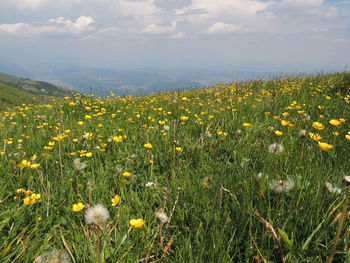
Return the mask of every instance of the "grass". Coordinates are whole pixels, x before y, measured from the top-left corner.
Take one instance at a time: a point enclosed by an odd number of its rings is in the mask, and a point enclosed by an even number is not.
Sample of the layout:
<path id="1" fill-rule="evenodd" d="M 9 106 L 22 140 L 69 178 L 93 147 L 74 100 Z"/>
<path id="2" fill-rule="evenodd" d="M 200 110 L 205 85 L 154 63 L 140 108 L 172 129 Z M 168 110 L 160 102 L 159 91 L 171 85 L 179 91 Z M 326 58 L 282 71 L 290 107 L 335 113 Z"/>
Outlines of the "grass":
<path id="1" fill-rule="evenodd" d="M 74 262 L 302 262 L 325 262 L 330 255 L 344 203 L 345 188 L 341 186 L 342 179 L 349 171 L 350 132 L 349 121 L 350 111 L 348 89 L 349 72 L 315 77 L 288 78 L 265 82 L 259 81 L 221 85 L 201 90 L 167 93 L 142 97 L 125 97 L 91 98 L 78 95 L 35 106 L 21 106 L 0 114 L 0 135 L 3 140 L 0 168 L 0 254 L 3 262 L 30 262 L 50 249 L 61 249 Z M 86 224 L 84 214 L 88 207 L 101 203 L 109 210 L 110 218 L 104 225 Z M 349 261 L 349 235 L 347 214 L 333 262 Z M 319 134 L 323 141 L 334 147 L 328 150 L 310 137 L 310 132 Z M 169 219 L 163 225 L 157 222 L 155 213 L 163 208 Z M 267 148 L 274 143 L 283 144 L 284 151 L 279 154 L 270 153 Z M 138 218 L 146 221 L 139 229 L 130 227 L 129 220 Z M 325 191 L 326 181 L 341 190 L 340 194 Z M 73 204 L 83 203 L 86 208 L 77 212 L 73 211 Z M 110 202 L 115 195 L 121 196 L 121 202 L 115 206 Z M 42 196 L 37 199 L 31 199 L 29 190 Z M 87 164 L 86 169 L 77 169 L 81 163 Z M 146 148 L 145 143 L 150 143 L 153 148 Z M 123 172 L 130 172 L 132 176 L 124 176 Z M 290 184 L 290 191 L 286 191 L 286 184 Z M 32 200 L 33 204 L 26 204 L 25 200 Z M 282 132 L 281 136 L 276 135 L 275 130 Z"/>

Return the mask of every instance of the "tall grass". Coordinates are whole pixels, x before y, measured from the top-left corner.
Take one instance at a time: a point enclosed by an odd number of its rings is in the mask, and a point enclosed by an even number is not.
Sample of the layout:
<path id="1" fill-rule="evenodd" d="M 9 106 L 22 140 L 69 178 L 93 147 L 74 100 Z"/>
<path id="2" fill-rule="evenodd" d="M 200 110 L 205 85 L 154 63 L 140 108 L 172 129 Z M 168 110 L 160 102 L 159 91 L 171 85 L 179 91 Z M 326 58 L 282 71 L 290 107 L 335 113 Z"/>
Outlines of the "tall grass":
<path id="1" fill-rule="evenodd" d="M 280 79 L 265 82 L 256 80 L 244 83 L 217 86 L 201 90 L 141 97 L 124 97 L 94 98 L 78 95 L 44 105 L 15 107 L 12 111 L 0 113 L 0 134 L 2 141 L 0 172 L 0 262 L 32 262 L 36 259 L 43 261 L 49 251 L 64 253 L 73 262 L 324 262 L 330 255 L 344 203 L 344 191 L 340 182 L 350 169 L 349 84 L 349 74 L 341 73 L 324 76 Z M 89 206 L 103 204 L 110 211 L 110 218 L 104 226 L 85 223 L 84 213 Z M 349 261 L 348 218 L 346 214 L 333 262 Z M 330 144 L 329 151 L 310 137 L 309 132 L 322 136 L 320 141 Z M 274 143 L 282 145 L 284 151 L 278 154 L 269 152 L 269 146 Z M 33 204 L 25 204 L 25 198 L 33 195 L 28 190 L 41 195 Z M 154 214 L 162 208 L 168 221 L 160 223 Z M 128 221 L 139 218 L 145 220 L 145 224 L 137 228 L 131 226 Z M 86 206 L 80 211 L 73 211 L 73 205 L 80 202 Z M 114 207 L 111 201 L 117 194 L 122 201 Z M 324 128 L 317 130 L 313 122 L 321 122 Z M 338 125 L 328 123 L 331 119 L 339 121 Z M 333 188 L 324 188 L 327 181 Z"/>

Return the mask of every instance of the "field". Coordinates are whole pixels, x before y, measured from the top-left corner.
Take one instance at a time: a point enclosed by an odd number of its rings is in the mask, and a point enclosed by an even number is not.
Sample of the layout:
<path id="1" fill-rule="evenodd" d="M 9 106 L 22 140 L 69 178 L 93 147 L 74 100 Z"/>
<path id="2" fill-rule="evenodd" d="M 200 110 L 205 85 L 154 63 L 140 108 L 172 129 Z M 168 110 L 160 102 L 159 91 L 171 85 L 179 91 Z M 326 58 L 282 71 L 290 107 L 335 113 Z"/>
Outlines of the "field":
<path id="1" fill-rule="evenodd" d="M 7 262 L 173 262 L 327 262 L 334 255 L 334 262 L 350 262 L 349 219 L 347 211 L 348 191 L 342 182 L 344 177 L 350 175 L 350 73 L 341 73 L 309 77 L 287 78 L 264 82 L 260 80 L 213 87 L 196 91 L 173 92 L 141 97 L 119 97 L 112 94 L 107 99 L 78 95 L 57 99 L 46 105 L 22 105 L 0 114 L 0 134 L 2 146 L 0 150 L 0 262 Z"/>

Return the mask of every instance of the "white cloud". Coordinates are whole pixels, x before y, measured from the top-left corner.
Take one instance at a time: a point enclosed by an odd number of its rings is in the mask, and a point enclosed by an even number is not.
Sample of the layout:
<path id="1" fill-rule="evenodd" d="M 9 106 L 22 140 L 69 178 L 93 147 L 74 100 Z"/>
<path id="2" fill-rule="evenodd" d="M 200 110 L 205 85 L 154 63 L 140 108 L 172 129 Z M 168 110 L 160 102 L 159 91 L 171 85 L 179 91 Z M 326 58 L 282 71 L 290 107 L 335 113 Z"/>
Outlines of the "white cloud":
<path id="1" fill-rule="evenodd" d="M 160 23 L 161 21 L 160 16 L 159 18 L 160 13 L 161 15 L 162 9 L 158 8 L 155 3 L 155 0 L 150 0 L 133 2 L 124 0 L 119 0 L 117 3 L 118 8 L 121 16 L 126 18 L 130 18 L 140 23 L 145 24 Z"/>
<path id="2" fill-rule="evenodd" d="M 213 18 L 217 18 L 221 16 L 229 17 L 236 16 L 242 17 L 243 16 L 249 16 L 254 15 L 258 12 L 267 8 L 271 3 L 269 2 L 263 2 L 256 0 L 219 0 L 215 1 L 209 0 L 193 0 L 190 6 L 180 9 L 175 10 L 175 15 L 182 16 L 187 16 L 187 19 L 194 21 Z"/>
<path id="3" fill-rule="evenodd" d="M 173 33 L 176 29 L 176 22 L 174 22 L 169 26 L 163 26 L 155 24 L 148 25 L 147 27 L 143 29 L 144 34 L 145 33 L 156 34 L 162 35 L 163 34 L 169 34 Z"/>
<path id="4" fill-rule="evenodd" d="M 172 35 L 173 40 L 174 39 L 181 39 L 185 38 L 185 34 L 182 32 L 178 32 Z"/>
<path id="5" fill-rule="evenodd" d="M 8 35 L 20 37 L 31 37 L 39 35 L 75 35 L 90 31 L 94 29 L 91 25 L 94 21 L 94 19 L 88 16 L 80 16 L 74 23 L 72 20 L 61 17 L 54 19 L 50 19 L 47 24 L 37 26 L 27 23 L 1 24 L 0 25 L 0 34 L 4 35 Z"/>
<path id="6" fill-rule="evenodd" d="M 240 29 L 241 27 L 241 26 L 234 24 L 227 24 L 219 22 L 210 26 L 206 31 L 206 33 L 211 34 L 229 34 L 234 32 Z"/>

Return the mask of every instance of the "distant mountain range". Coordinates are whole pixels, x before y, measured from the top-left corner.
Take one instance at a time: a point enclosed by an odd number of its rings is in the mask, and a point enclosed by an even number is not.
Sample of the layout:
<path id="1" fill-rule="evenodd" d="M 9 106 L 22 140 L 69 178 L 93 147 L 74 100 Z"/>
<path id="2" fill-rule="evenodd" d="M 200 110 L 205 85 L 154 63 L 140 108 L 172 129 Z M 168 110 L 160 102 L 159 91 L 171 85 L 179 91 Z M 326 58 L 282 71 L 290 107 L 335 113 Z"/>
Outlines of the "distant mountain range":
<path id="1" fill-rule="evenodd" d="M 0 60 L 0 72 L 43 81 L 79 92 L 87 94 L 94 94 L 98 96 L 104 96 L 108 95 L 112 92 L 117 95 L 121 96 L 132 95 L 142 95 L 177 90 L 192 89 L 196 89 L 220 83 L 228 83 L 236 81 L 248 80 L 259 77 L 264 78 L 276 77 L 282 75 L 274 72 L 263 72 L 248 70 L 232 71 L 201 69 L 196 70 L 183 68 L 170 69 L 148 68 L 119 69 L 88 67 L 79 65 L 44 65 L 42 64 L 25 69 L 11 62 L 5 62 Z"/>

